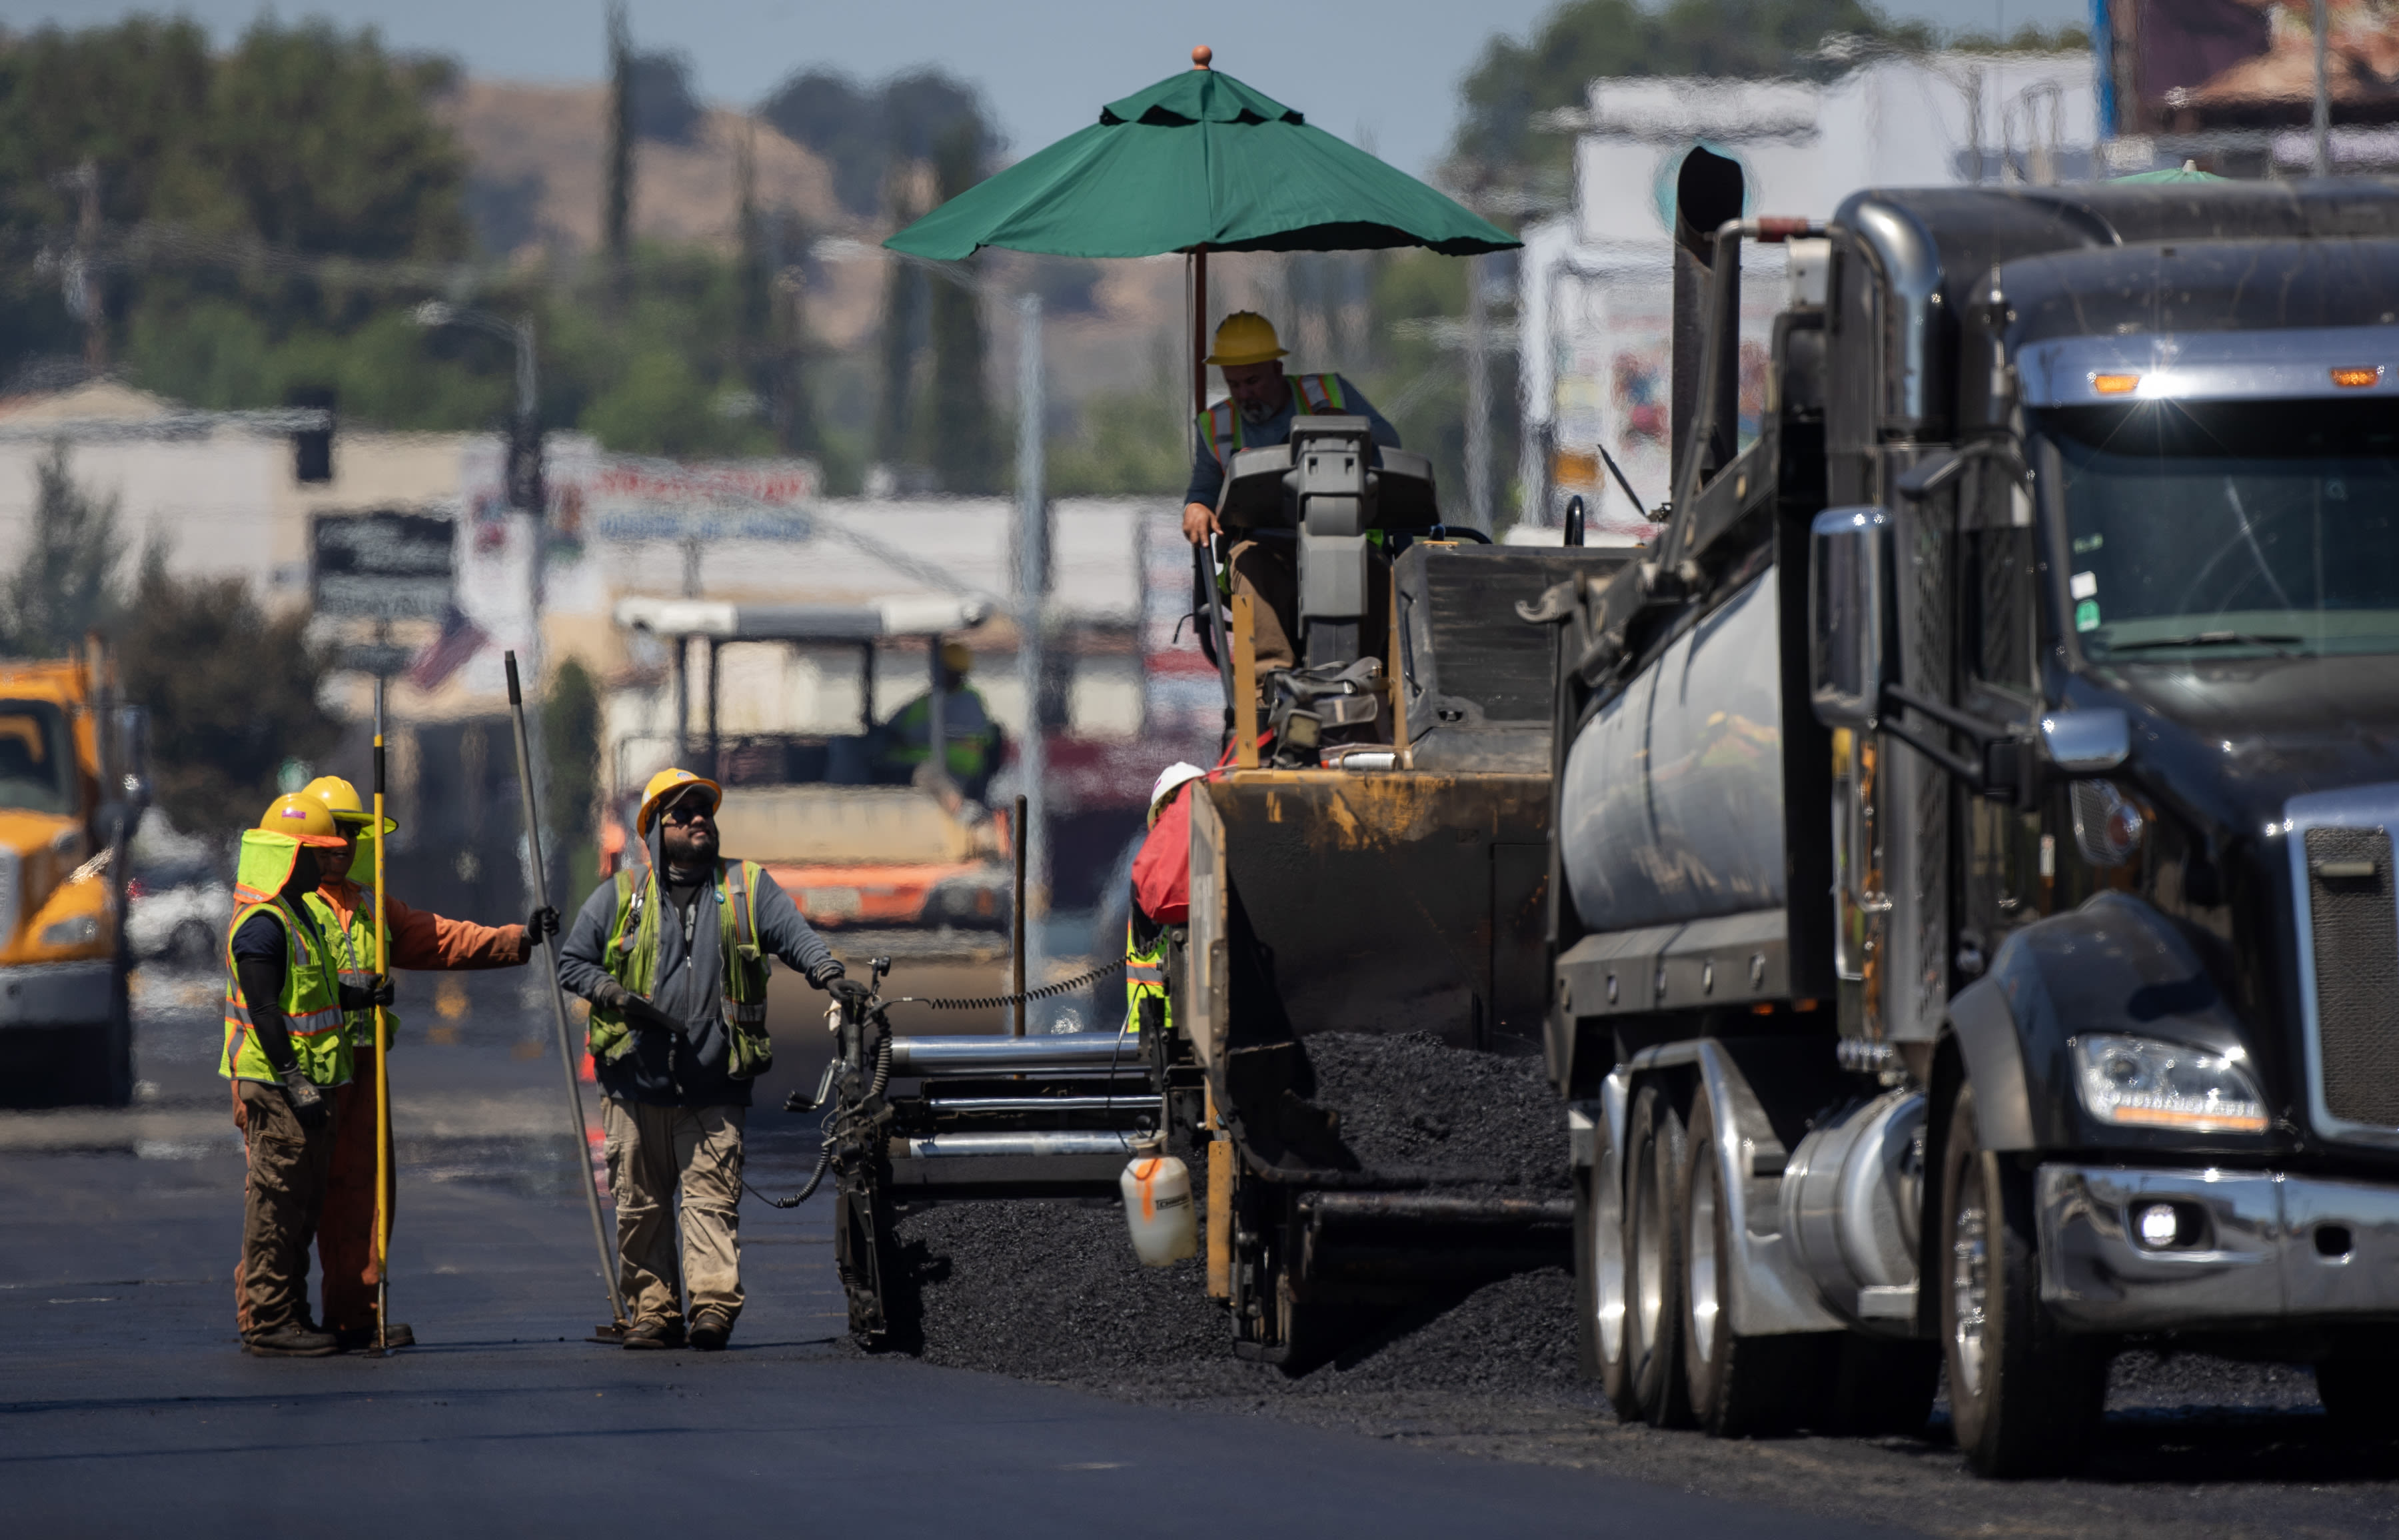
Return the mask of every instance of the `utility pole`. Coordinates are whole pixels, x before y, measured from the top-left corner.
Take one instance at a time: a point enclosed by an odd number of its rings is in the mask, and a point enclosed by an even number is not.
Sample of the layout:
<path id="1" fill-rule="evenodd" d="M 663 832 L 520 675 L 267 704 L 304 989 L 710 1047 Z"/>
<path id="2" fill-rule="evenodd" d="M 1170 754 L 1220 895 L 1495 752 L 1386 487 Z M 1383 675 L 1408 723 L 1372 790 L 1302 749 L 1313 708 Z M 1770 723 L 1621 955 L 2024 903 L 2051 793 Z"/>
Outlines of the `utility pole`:
<path id="1" fill-rule="evenodd" d="M 1042 684 L 1049 533 L 1045 493 L 1044 434 L 1046 413 L 1041 299 L 1029 292 L 1018 297 L 1019 368 L 1017 475 L 1020 521 L 1017 584 L 1018 675 L 1025 704 L 1024 730 L 1019 743 L 1018 764 L 1025 808 L 1023 827 L 1011 832 L 1026 852 L 1026 979 L 1038 988 L 1050 876 L 1046 817 L 1046 747 L 1042 734 Z"/>
<path id="2" fill-rule="evenodd" d="M 1467 257 L 1466 351 L 1467 355 L 1466 471 L 1470 520 L 1473 527 L 1487 534 L 1493 526 L 1490 491 L 1491 468 L 1488 316 L 1484 286 L 1484 257 L 1479 254 Z"/>
<path id="3" fill-rule="evenodd" d="M 2330 111 L 2328 71 L 2328 0 L 2312 0 L 2313 85 L 2312 130 L 2312 172 L 2317 179 L 2332 176 L 2332 161 L 2329 139 Z"/>
<path id="4" fill-rule="evenodd" d="M 98 269 L 98 248 L 101 232 L 101 176 L 96 161 L 87 158 L 64 179 L 66 185 L 78 194 L 79 203 L 75 256 L 71 281 L 70 306 L 85 325 L 85 364 L 88 372 L 97 377 L 106 367 L 105 317 Z"/>
<path id="5" fill-rule="evenodd" d="M 621 284 L 630 256 L 630 227 L 632 197 L 634 120 L 632 95 L 632 54 L 625 0 L 612 0 L 608 12 L 608 40 L 611 72 L 610 121 L 603 235 L 608 253 Z"/>

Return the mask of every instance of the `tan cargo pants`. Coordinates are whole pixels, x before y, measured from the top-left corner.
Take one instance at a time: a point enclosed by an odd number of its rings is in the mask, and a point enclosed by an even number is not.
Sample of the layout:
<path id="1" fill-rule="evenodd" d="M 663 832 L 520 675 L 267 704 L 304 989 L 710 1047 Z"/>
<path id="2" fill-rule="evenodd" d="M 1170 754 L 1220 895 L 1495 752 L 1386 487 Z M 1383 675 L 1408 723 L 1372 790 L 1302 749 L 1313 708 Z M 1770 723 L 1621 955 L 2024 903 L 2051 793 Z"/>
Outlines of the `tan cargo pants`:
<path id="1" fill-rule="evenodd" d="M 241 1256 L 235 1274 L 237 1329 L 245 1333 L 271 1331 L 307 1319 L 309 1257 L 326 1196 L 336 1130 L 333 1123 L 311 1131 L 303 1128 L 280 1087 L 244 1080 L 232 1083 L 234 1122 L 244 1136 L 248 1168 Z"/>
<path id="2" fill-rule="evenodd" d="M 610 1190 L 616 1205 L 620 1286 L 634 1323 L 682 1322 L 685 1290 L 692 1315 L 710 1308 L 737 1319 L 744 1298 L 739 1276 L 738 1206 L 740 1198 L 746 1108 L 738 1106 L 691 1108 L 644 1105 L 606 1099 L 603 1101 L 602 1118 Z M 681 1245 L 678 1260 L 675 1201 L 680 1192 Z"/>

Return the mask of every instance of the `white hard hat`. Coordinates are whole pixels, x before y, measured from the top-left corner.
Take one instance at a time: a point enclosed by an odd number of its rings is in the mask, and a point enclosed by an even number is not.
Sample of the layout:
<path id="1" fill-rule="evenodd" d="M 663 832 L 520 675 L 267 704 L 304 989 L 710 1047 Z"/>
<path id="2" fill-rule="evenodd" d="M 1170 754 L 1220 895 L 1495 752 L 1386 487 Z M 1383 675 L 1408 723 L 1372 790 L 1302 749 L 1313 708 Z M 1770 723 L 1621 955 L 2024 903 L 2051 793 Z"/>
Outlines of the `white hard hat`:
<path id="1" fill-rule="evenodd" d="M 1187 762 L 1177 762 L 1164 768 L 1155 779 L 1147 804 L 1153 816 L 1163 802 L 1181 786 L 1197 779 L 1204 778 L 1206 773 L 1201 767 Z"/>

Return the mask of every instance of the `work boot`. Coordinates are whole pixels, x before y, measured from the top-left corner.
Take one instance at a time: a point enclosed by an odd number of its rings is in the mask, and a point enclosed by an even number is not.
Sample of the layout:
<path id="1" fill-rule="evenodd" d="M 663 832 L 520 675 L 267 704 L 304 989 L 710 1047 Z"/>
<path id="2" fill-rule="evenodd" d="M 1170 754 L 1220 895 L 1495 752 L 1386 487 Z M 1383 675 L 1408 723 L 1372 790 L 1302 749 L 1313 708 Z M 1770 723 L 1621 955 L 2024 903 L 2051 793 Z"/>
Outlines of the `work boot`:
<path id="1" fill-rule="evenodd" d="M 733 1324 L 725 1313 L 712 1309 L 704 1309 L 696 1315 L 689 1332 L 689 1344 L 692 1348 L 701 1351 L 718 1351 L 725 1348 Z"/>
<path id="2" fill-rule="evenodd" d="M 275 1328 L 253 1331 L 243 1335 L 244 1350 L 251 1355 L 264 1357 L 315 1357 L 331 1356 L 341 1350 L 339 1342 L 334 1335 L 315 1330 L 305 1322 L 294 1322 Z"/>
<path id="3" fill-rule="evenodd" d="M 343 1352 L 372 1349 L 377 1345 L 377 1331 L 373 1325 L 363 1327 L 339 1330 L 334 1332 Z M 386 1345 L 391 1350 L 413 1345 L 414 1341 L 411 1328 L 406 1323 L 391 1323 L 385 1334 Z"/>
<path id="4" fill-rule="evenodd" d="M 644 1320 L 630 1328 L 624 1336 L 623 1346 L 630 1350 L 651 1350 L 679 1348 L 684 1345 L 685 1337 L 684 1329 L 680 1321 L 665 1320 Z"/>

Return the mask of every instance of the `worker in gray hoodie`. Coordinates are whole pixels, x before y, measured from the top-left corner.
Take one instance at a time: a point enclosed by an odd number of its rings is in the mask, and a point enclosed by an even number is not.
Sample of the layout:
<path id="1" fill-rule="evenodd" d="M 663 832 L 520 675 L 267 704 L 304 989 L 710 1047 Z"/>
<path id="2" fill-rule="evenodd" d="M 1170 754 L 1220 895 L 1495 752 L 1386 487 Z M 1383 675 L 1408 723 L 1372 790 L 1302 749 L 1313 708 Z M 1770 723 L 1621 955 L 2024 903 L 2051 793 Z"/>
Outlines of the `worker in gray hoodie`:
<path id="1" fill-rule="evenodd" d="M 766 1026 L 767 956 L 779 957 L 812 984 L 853 1004 L 868 998 L 780 887 L 755 862 L 721 858 L 715 819 L 722 788 L 686 770 L 670 769 L 651 778 L 635 822 L 649 858 L 645 870 L 620 871 L 588 898 L 560 949 L 562 985 L 591 1003 L 588 1039 L 601 1089 L 608 1176 L 616 1205 L 621 1286 L 632 1321 L 622 1344 L 630 1350 L 684 1346 L 710 1350 L 725 1347 L 741 1308 L 738 1235 L 745 1123 L 752 1080 L 771 1064 L 772 1044 Z M 680 1263 L 674 1217 L 681 1193 Z"/>

